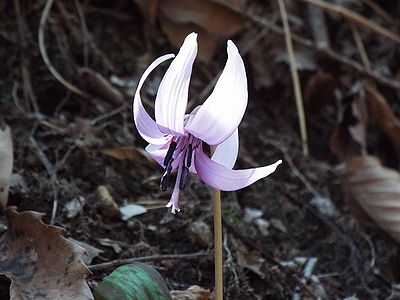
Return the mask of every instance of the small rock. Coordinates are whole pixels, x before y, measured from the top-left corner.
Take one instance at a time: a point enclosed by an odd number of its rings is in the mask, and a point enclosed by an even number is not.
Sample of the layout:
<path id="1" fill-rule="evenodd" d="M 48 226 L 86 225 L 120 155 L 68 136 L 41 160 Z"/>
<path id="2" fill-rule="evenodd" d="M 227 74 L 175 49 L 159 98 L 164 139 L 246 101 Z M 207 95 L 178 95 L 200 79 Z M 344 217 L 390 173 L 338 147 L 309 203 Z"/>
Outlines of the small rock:
<path id="1" fill-rule="evenodd" d="M 147 208 L 141 205 L 133 204 L 128 204 L 120 208 L 120 211 L 122 220 L 126 221 L 127 220 L 134 216 L 136 216 L 147 212 Z"/>
<path id="2" fill-rule="evenodd" d="M 67 218 L 71 218 L 70 219 L 75 217 L 82 211 L 83 207 L 85 204 L 85 198 L 81 196 L 78 197 L 73 199 L 65 205 L 65 208 L 67 212 Z"/>
<path id="3" fill-rule="evenodd" d="M 260 218 L 263 214 L 263 213 L 261 210 L 253 208 L 247 207 L 245 207 L 244 210 L 244 214 L 243 218 L 246 223 L 250 223 L 256 219 Z"/>
<path id="4" fill-rule="evenodd" d="M 196 242 L 200 245 L 205 246 L 209 246 L 211 243 L 212 239 L 212 235 L 210 227 L 204 222 L 202 221 L 196 221 L 191 224 L 190 230 L 192 234 L 192 238 L 194 242 Z"/>
<path id="5" fill-rule="evenodd" d="M 101 185 L 97 188 L 96 192 L 98 199 L 98 204 L 101 209 L 102 214 L 107 217 L 111 218 L 116 217 L 120 215 L 120 211 L 118 206 L 113 199 L 113 198 L 106 187 Z"/>

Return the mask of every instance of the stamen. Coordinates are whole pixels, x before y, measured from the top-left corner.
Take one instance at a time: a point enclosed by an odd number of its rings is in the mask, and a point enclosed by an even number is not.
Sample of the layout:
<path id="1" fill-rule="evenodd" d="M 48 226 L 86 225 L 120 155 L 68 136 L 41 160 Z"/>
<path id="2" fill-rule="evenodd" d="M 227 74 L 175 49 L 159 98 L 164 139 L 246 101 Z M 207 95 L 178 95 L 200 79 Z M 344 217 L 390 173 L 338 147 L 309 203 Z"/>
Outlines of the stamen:
<path id="1" fill-rule="evenodd" d="M 189 169 L 191 166 L 192 159 L 193 149 L 192 144 L 189 144 L 188 146 L 186 160 L 186 165 Z"/>
<path id="2" fill-rule="evenodd" d="M 161 179 L 160 184 L 160 189 L 164 192 L 166 191 L 168 186 L 169 180 L 172 170 L 172 165 L 173 159 L 171 158 L 168 163 L 164 170 L 164 173 Z"/>
<path id="3" fill-rule="evenodd" d="M 179 183 L 179 189 L 181 190 L 185 190 L 189 182 L 189 168 L 185 166 L 182 165 L 182 170 Z"/>
<path id="4" fill-rule="evenodd" d="M 169 147 L 163 163 L 165 167 L 166 166 L 167 166 L 170 161 L 171 161 L 172 157 L 173 154 L 176 149 L 177 145 L 178 144 L 174 141 L 172 141 Z"/>

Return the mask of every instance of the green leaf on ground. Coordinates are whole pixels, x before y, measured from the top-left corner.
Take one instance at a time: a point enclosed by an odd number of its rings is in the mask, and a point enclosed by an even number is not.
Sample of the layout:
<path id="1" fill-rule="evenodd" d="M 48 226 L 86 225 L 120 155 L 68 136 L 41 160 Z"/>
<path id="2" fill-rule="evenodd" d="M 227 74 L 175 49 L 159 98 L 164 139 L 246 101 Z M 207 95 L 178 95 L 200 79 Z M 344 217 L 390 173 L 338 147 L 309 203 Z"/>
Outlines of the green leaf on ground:
<path id="1" fill-rule="evenodd" d="M 135 263 L 133 264 L 125 265 L 117 268 L 96 287 L 94 291 L 95 300 L 112 300 L 116 299 L 121 300 L 172 300 L 166 284 L 164 280 L 158 272 L 152 267 L 143 263 Z"/>

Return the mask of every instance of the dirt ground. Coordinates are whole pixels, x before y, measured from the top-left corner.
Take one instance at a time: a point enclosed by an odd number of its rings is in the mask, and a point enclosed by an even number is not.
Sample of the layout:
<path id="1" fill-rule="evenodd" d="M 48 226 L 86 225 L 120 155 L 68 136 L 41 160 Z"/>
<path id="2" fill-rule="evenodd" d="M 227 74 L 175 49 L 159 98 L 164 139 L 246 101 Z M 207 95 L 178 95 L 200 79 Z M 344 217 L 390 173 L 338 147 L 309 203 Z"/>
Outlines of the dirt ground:
<path id="1" fill-rule="evenodd" d="M 222 69 L 226 60 L 226 39 L 231 38 L 244 55 L 249 84 L 249 103 L 240 128 L 240 153 L 235 169 L 266 165 L 283 158 L 283 163 L 274 174 L 240 191 L 222 194 L 225 246 L 224 282 L 226 299 L 400 299 L 397 283 L 400 279 L 398 244 L 376 225 L 359 223 L 345 200 L 343 189 L 333 168 L 342 161 L 331 151 L 330 142 L 344 102 L 357 84 L 367 78 L 385 97 L 396 115 L 400 110 L 400 76 L 399 43 L 337 13 L 325 11 L 324 25 L 329 41 L 328 48 L 318 48 L 315 34 L 309 5 L 304 1 L 286 1 L 292 33 L 313 42 L 311 47 L 294 40 L 305 107 L 310 154 L 303 156 L 295 99 L 283 32 L 266 29 L 265 20 L 282 30 L 278 4 L 261 1 L 233 1 L 239 8 L 235 11 L 225 5 L 210 1 L 225 13 L 228 30 L 212 32 L 204 23 L 193 21 L 172 23 L 174 14 L 200 15 L 211 7 L 194 7 L 191 14 L 186 12 L 185 1 L 170 1 L 168 8 L 156 2 L 95 0 L 79 1 L 54 1 L 44 31 L 44 46 L 51 63 L 64 79 L 80 91 L 76 93 L 56 79 L 42 59 L 38 39 L 39 23 L 46 1 L 13 0 L 0 2 L 0 58 L 3 62 L 0 71 L 0 117 L 11 127 L 14 146 L 13 178 L 8 205 L 17 206 L 19 211 L 32 210 L 45 213 L 44 222 L 51 223 L 54 203 L 58 203 L 53 224 L 66 228 L 66 236 L 103 250 L 90 264 L 95 264 L 126 258 L 155 255 L 205 253 L 198 257 L 152 262 L 172 290 L 183 290 L 193 285 L 212 290 L 214 283 L 211 233 L 213 226 L 211 191 L 193 174 L 188 188 L 181 196 L 181 212 L 173 216 L 166 207 L 171 191 L 160 192 L 159 181 L 163 170 L 140 151 L 146 146 L 133 125 L 131 100 L 142 71 L 159 55 L 176 52 L 183 36 L 193 30 L 199 31 L 201 56 L 196 62 L 191 83 L 189 107 L 201 104 L 210 92 L 209 86 Z M 396 1 L 337 1 L 340 5 L 396 33 L 399 27 L 400 4 Z M 387 140 L 372 128 L 368 140 L 368 153 L 383 157 L 386 165 L 398 167 L 397 158 Z M 131 202 L 145 206 L 147 212 L 124 221 L 105 204 L 99 191 L 102 185 L 119 207 Z M 150 112 L 158 84 L 166 69 L 165 63 L 147 81 L 141 93 Z M 354 36 L 361 37 L 371 68 L 366 67 L 355 42 Z M 0 277 L 0 299 L 9 299 L 9 279 Z M 103 268 L 88 279 L 92 287 L 113 269 Z M 67 204 L 78 199 L 84 204 L 72 218 Z M 370 3 L 377 5 L 385 14 L 379 15 Z"/>

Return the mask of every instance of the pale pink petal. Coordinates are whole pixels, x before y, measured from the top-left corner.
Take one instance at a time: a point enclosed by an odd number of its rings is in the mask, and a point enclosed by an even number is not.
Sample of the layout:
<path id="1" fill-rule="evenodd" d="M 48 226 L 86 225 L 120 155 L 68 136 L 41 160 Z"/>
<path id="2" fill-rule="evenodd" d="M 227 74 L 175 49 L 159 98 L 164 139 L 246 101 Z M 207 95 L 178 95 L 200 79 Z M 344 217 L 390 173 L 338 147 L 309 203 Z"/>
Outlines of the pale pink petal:
<path id="1" fill-rule="evenodd" d="M 168 150 L 168 144 L 162 145 L 157 145 L 149 144 L 145 149 L 155 161 L 157 161 L 160 166 L 164 167 L 163 162 Z"/>
<path id="2" fill-rule="evenodd" d="M 202 180 L 210 186 L 217 189 L 225 191 L 234 191 L 248 186 L 258 180 L 267 176 L 275 171 L 278 165 L 283 162 L 280 160 L 271 165 L 257 168 L 238 170 L 232 170 L 225 167 L 212 160 L 205 154 L 201 148 L 196 150 L 195 165 L 197 173 Z"/>
<path id="3" fill-rule="evenodd" d="M 160 131 L 158 126 L 155 121 L 151 118 L 144 108 L 140 95 L 140 91 L 142 87 L 144 82 L 151 72 L 160 64 L 165 61 L 174 57 L 173 53 L 161 57 L 157 59 L 146 69 L 141 78 L 135 93 L 133 104 L 133 111 L 134 121 L 137 129 L 142 138 L 151 144 L 161 145 L 166 143 L 166 139 L 165 134 Z"/>
<path id="4" fill-rule="evenodd" d="M 184 135 L 184 117 L 187 105 L 189 84 L 192 71 L 193 63 L 197 54 L 197 33 L 191 33 L 186 38 L 176 57 L 172 62 L 162 80 L 159 87 L 155 103 L 155 117 L 161 131 L 165 133 L 170 133 L 174 135 Z"/>
<path id="5" fill-rule="evenodd" d="M 239 146 L 239 142 L 238 129 L 236 129 L 229 138 L 228 138 L 223 142 L 217 146 L 215 151 L 211 158 L 213 160 L 229 169 L 232 169 L 236 161 L 238 154 Z"/>
<path id="6" fill-rule="evenodd" d="M 248 97 L 246 72 L 243 61 L 236 47 L 233 42 L 229 40 L 227 46 L 228 58 L 224 69 L 212 93 L 200 108 L 193 118 L 188 122 L 185 128 L 188 132 L 201 139 L 210 145 L 218 145 L 230 136 L 238 126 L 246 109 Z"/>

